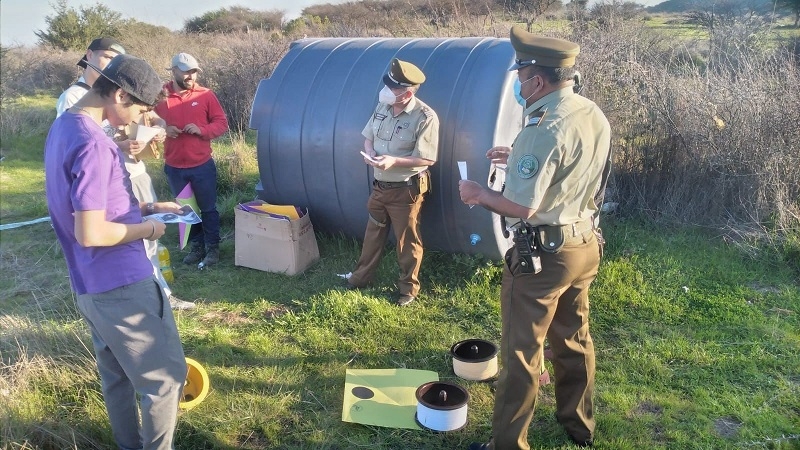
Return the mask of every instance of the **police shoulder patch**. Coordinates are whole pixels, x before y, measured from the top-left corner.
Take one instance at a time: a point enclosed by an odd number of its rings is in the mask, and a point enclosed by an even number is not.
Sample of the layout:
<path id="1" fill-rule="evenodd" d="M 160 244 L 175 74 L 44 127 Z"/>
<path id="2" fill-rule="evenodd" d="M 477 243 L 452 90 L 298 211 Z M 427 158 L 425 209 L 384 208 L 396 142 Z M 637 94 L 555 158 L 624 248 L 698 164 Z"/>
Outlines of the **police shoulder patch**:
<path id="1" fill-rule="evenodd" d="M 422 108 L 422 110 L 423 114 L 428 118 L 430 118 L 434 116 L 434 114 L 433 110 L 429 107 L 426 106 Z"/>
<path id="2" fill-rule="evenodd" d="M 522 156 L 519 160 L 517 164 L 517 173 L 521 178 L 526 179 L 533 177 L 538 172 L 539 168 L 539 161 L 535 156 L 528 154 Z"/>

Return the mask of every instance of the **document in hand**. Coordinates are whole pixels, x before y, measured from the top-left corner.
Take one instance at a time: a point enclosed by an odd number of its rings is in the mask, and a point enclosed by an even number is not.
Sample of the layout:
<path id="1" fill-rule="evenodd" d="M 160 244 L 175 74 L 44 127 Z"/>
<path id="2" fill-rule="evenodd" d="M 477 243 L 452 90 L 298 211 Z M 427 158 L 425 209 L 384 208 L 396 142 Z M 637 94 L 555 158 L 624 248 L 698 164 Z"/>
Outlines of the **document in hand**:
<path id="1" fill-rule="evenodd" d="M 151 140 L 163 130 L 160 128 L 147 126 L 135 123 L 130 124 L 129 138 L 137 141 L 146 143 L 145 149 L 137 155 L 137 159 L 159 159 L 161 155 L 157 143 Z"/>
<path id="2" fill-rule="evenodd" d="M 180 213 L 158 213 L 145 216 L 144 219 L 152 219 L 164 223 L 172 223 L 195 224 L 203 222 L 201 218 L 189 204 L 182 206 Z"/>
<path id="3" fill-rule="evenodd" d="M 378 163 L 379 161 L 365 152 L 363 151 L 359 152 L 368 160 L 373 163 Z"/>

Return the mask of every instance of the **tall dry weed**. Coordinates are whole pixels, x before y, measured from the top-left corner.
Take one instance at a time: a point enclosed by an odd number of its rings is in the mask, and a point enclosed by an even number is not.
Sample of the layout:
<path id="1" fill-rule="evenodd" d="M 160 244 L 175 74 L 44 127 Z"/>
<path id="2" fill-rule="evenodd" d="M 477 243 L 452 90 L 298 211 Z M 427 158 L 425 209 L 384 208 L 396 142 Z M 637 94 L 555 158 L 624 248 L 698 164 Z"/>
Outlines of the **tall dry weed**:
<path id="1" fill-rule="evenodd" d="M 0 98 L 3 102 L 14 97 L 43 93 L 57 95 L 77 79 L 81 70 L 76 64 L 81 56 L 80 52 L 58 50 L 50 47 L 17 47 L 4 48 L 0 55 Z"/>
<path id="2" fill-rule="evenodd" d="M 616 199 L 630 211 L 640 211 L 655 219 L 723 227 L 735 224 L 755 226 L 772 230 L 788 230 L 800 222 L 800 134 L 793 118 L 800 114 L 800 93 L 787 87 L 800 82 L 797 64 L 784 51 L 727 46 L 727 55 L 712 55 L 706 42 L 684 42 L 678 45 L 632 22 L 627 22 L 612 31 L 587 30 L 577 37 L 583 46 L 581 65 L 588 85 L 586 95 L 595 99 L 608 114 L 614 135 L 615 166 L 613 183 Z"/>

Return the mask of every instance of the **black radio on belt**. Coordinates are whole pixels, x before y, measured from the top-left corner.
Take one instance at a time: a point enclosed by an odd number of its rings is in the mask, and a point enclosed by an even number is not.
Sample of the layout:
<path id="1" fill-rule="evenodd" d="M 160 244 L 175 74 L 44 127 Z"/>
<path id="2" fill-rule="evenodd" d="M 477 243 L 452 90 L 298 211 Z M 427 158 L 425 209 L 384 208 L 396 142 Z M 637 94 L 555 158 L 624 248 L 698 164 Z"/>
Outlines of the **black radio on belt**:
<path id="1" fill-rule="evenodd" d="M 520 271 L 523 273 L 538 273 L 542 271 L 540 252 L 535 239 L 535 228 L 524 223 L 514 230 L 514 243 L 520 258 Z"/>

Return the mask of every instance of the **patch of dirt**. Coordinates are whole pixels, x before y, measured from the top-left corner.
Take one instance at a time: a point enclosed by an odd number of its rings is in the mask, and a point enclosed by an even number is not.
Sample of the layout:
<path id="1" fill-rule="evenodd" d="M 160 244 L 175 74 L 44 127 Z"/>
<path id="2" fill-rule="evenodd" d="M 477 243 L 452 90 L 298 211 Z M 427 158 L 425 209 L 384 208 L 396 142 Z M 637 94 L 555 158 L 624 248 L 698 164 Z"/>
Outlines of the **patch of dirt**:
<path id="1" fill-rule="evenodd" d="M 264 318 L 270 320 L 280 317 L 290 312 L 290 308 L 282 305 L 279 305 L 272 307 L 264 312 L 263 315 Z"/>
<path id="2" fill-rule="evenodd" d="M 724 417 L 718 419 L 714 421 L 714 427 L 716 432 L 720 437 L 727 438 L 732 438 L 736 436 L 738 432 L 742 425 L 743 424 L 734 418 L 730 417 Z"/>
<path id="3" fill-rule="evenodd" d="M 645 401 L 640 403 L 635 410 L 635 413 L 638 415 L 652 414 L 653 415 L 660 415 L 663 411 L 663 407 L 649 401 Z"/>
<path id="4" fill-rule="evenodd" d="M 201 320 L 229 326 L 248 325 L 254 323 L 254 321 L 240 312 L 218 311 L 210 311 L 202 316 Z"/>
<path id="5" fill-rule="evenodd" d="M 238 448 L 242 449 L 246 449 L 250 450 L 271 448 L 271 442 L 261 431 L 255 430 L 246 435 L 242 435 L 237 439 L 239 442 Z"/>

